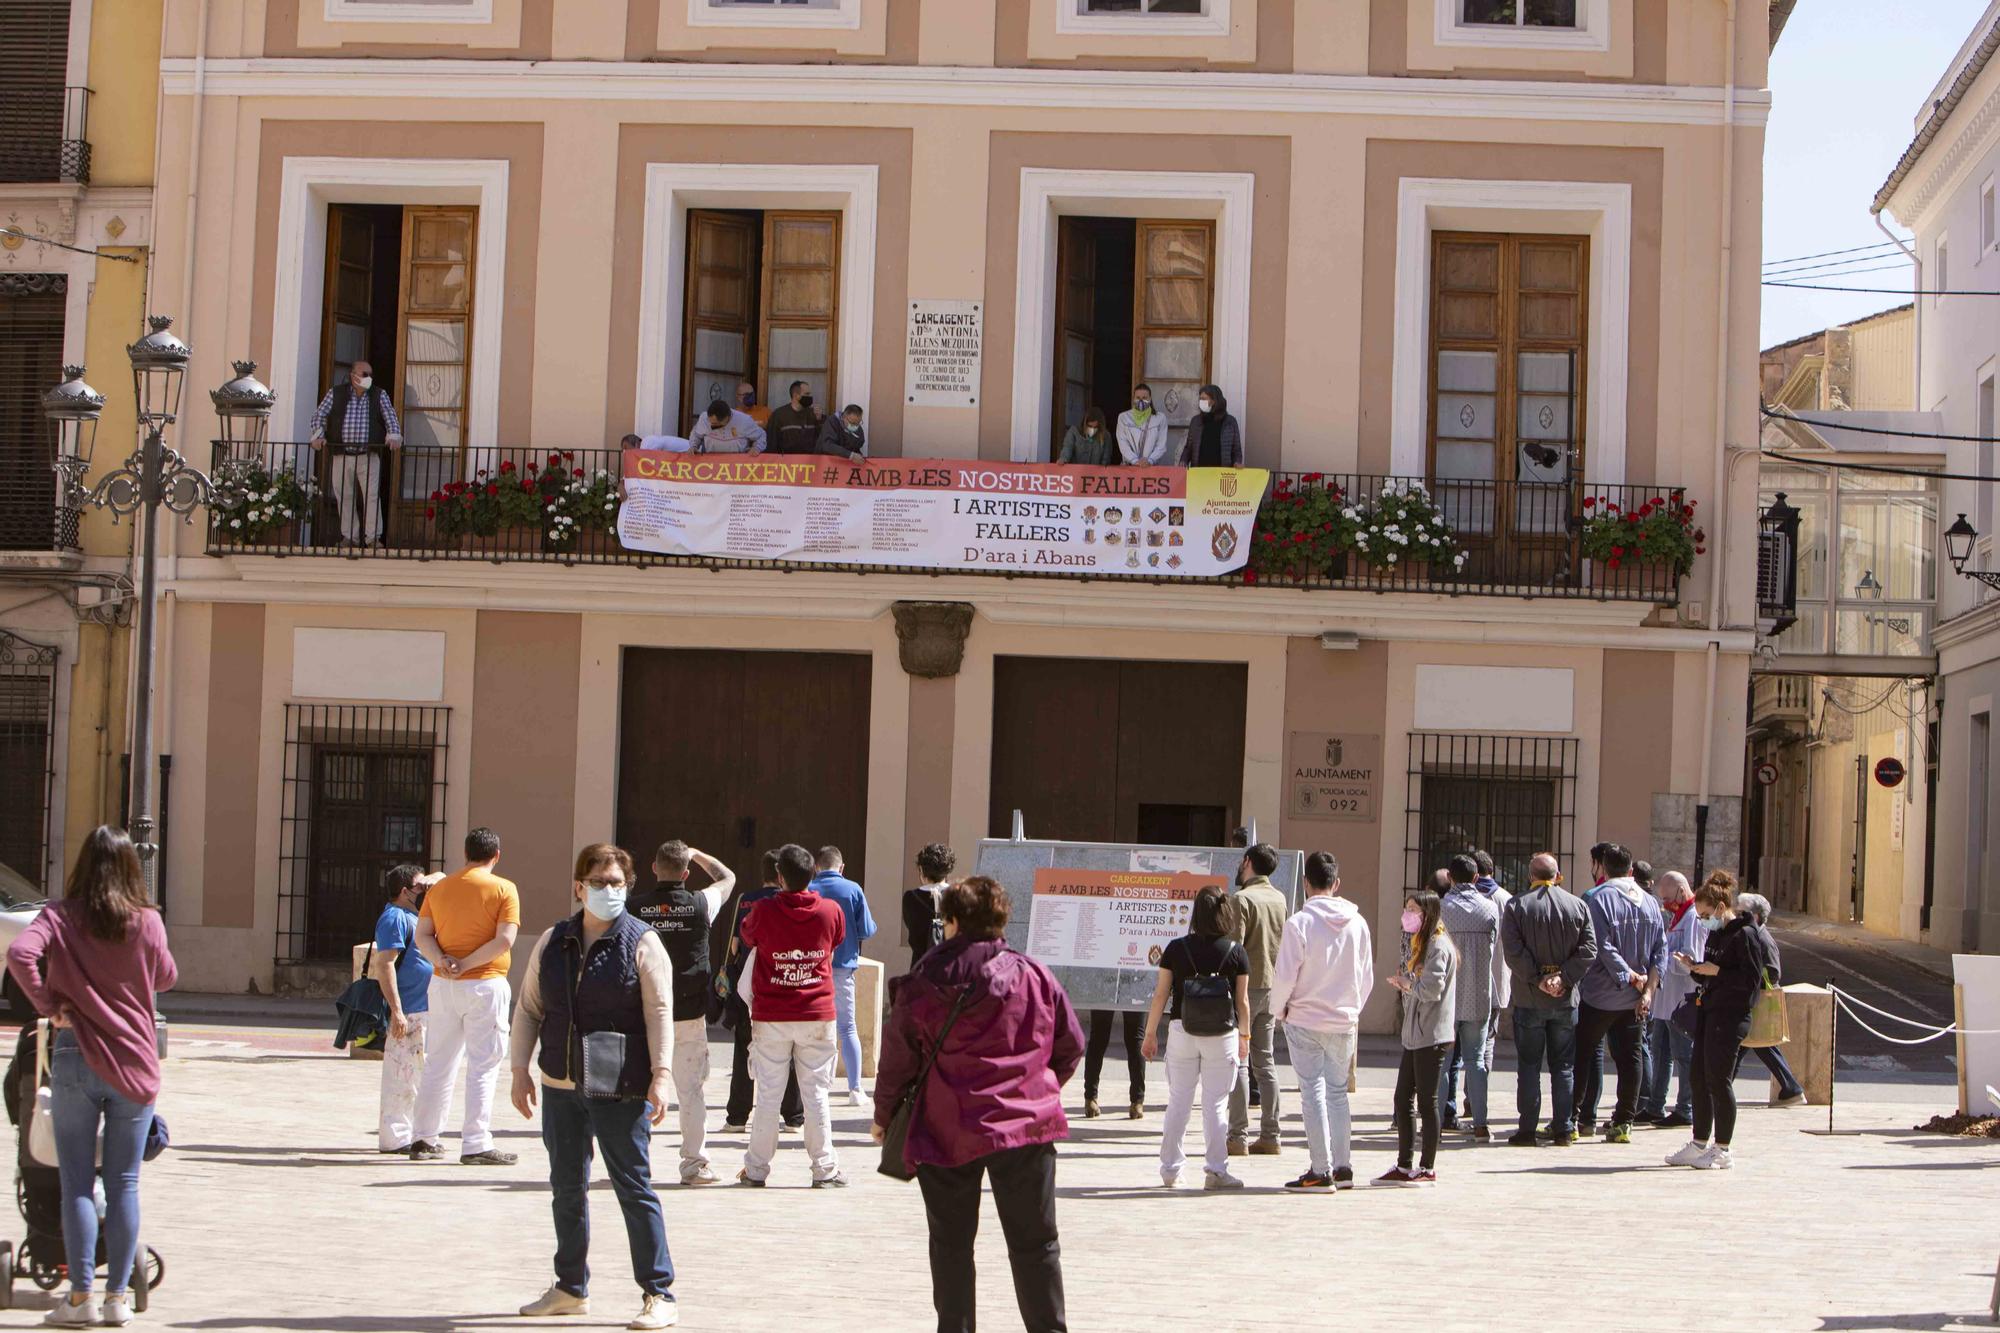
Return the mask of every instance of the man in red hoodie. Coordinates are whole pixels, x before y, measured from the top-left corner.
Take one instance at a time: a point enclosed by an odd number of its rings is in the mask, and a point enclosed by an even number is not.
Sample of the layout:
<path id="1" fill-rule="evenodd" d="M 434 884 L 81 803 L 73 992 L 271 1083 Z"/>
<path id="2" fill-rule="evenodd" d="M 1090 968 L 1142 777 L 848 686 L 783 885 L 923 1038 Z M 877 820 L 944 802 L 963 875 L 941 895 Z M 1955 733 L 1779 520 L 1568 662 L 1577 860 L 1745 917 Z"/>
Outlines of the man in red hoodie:
<path id="1" fill-rule="evenodd" d="M 813 1189 L 844 1187 L 831 1139 L 829 1103 L 836 1053 L 832 959 L 846 932 L 841 907 L 809 888 L 815 871 L 813 855 L 800 845 L 787 844 L 777 852 L 781 892 L 756 904 L 741 928 L 744 941 L 753 951 L 748 966 L 752 1034 L 748 1060 L 758 1088 L 746 1156 L 738 1181 L 761 1188 L 766 1182 L 779 1137 L 779 1107 L 789 1072 L 795 1069 L 805 1107 L 804 1139 L 811 1163 Z"/>

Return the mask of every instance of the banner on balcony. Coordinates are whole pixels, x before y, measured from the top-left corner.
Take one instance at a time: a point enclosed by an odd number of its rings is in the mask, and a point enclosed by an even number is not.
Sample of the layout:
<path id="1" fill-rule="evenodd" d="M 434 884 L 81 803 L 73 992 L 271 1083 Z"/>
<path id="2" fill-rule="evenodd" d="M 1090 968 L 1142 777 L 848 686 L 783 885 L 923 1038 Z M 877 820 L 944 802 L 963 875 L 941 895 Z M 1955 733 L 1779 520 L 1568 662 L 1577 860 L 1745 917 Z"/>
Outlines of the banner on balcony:
<path id="1" fill-rule="evenodd" d="M 630 450 L 624 456 L 625 499 L 619 512 L 619 540 L 629 549 L 674 555 L 835 565 L 885 565 L 927 569 L 1089 573 L 1167 577 L 1214 577 L 1239 569 L 1247 562 L 1251 530 L 1270 475 L 1266 470 L 1080 466 L 894 459 L 853 463 L 830 457 L 716 455 Z"/>

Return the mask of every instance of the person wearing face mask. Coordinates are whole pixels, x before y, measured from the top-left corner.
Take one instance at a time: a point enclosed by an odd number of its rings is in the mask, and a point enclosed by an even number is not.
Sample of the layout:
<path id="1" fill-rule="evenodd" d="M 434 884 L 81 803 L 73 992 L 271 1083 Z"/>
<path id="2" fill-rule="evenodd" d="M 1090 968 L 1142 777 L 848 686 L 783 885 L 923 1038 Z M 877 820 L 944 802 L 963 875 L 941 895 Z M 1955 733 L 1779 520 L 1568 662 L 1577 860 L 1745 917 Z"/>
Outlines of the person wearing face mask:
<path id="1" fill-rule="evenodd" d="M 1458 954 L 1442 921 L 1442 903 L 1437 891 L 1424 889 L 1407 894 L 1399 923 L 1409 942 L 1389 983 L 1402 994 L 1400 1030 L 1402 1053 L 1393 1102 L 1399 1152 L 1396 1165 L 1372 1182 L 1379 1186 L 1411 1186 L 1436 1184 L 1435 1162 L 1440 1133 L 1437 1089 L 1440 1070 L 1452 1043 L 1455 1024 Z M 1415 1155 L 1417 1122 L 1421 1121 L 1421 1157 Z"/>
<path id="2" fill-rule="evenodd" d="M 393 453 L 403 445 L 400 423 L 387 390 L 375 386 L 370 363 L 364 360 L 352 364 L 347 379 L 330 390 L 318 405 L 311 422 L 309 442 L 314 451 L 331 450 L 328 478 L 340 514 L 341 546 L 382 545 L 381 486 L 384 448 Z"/>
<path id="3" fill-rule="evenodd" d="M 428 992 L 434 968 L 415 944 L 418 913 L 429 886 L 444 876 L 424 873 L 419 866 L 404 864 L 392 868 L 383 879 L 389 898 L 376 924 L 371 969 L 388 1006 L 389 1030 L 384 1050 L 378 1121 L 378 1149 L 385 1154 L 408 1154 L 414 1141 L 413 1118 L 425 1061 L 425 1029 L 429 1010 Z"/>
<path id="4" fill-rule="evenodd" d="M 863 461 L 866 457 L 866 439 L 863 427 L 863 409 L 857 404 L 848 404 L 837 417 L 830 417 L 821 424 L 814 451 L 821 455 L 844 457 L 852 461 Z"/>
<path id="5" fill-rule="evenodd" d="M 710 403 L 704 414 L 695 423 L 688 437 L 688 453 L 755 454 L 764 452 L 767 445 L 767 433 L 748 413 L 733 408 L 726 400 L 716 399 Z"/>
<path id="6" fill-rule="evenodd" d="M 1692 1124 L 1692 1086 L 1690 1072 L 1693 1032 L 1674 1020 L 1676 1013 L 1697 989 L 1686 958 L 1698 962 L 1704 957 L 1706 934 L 1703 920 L 1694 910 L 1695 894 L 1679 871 L 1666 871 L 1657 877 L 1656 890 L 1667 925 L 1668 964 L 1662 976 L 1648 1026 L 1652 1055 L 1640 1104 L 1640 1120 L 1657 1128 L 1681 1128 Z M 1665 1107 L 1669 1084 L 1677 1072 L 1680 1092 L 1671 1112 Z"/>
<path id="7" fill-rule="evenodd" d="M 1133 390 L 1133 408 L 1119 415 L 1116 425 L 1116 442 L 1124 464 L 1157 466 L 1167 464 L 1169 451 L 1168 424 L 1164 415 L 1155 410 L 1150 387 L 1141 382 Z"/>
<path id="8" fill-rule="evenodd" d="M 765 424 L 770 452 L 775 454 L 806 455 L 814 453 L 821 422 L 809 384 L 802 380 L 794 380 L 789 387 L 789 401 L 771 412 Z"/>
<path id="9" fill-rule="evenodd" d="M 747 380 L 741 380 L 737 385 L 735 406 L 748 415 L 760 426 L 768 428 L 768 421 L 773 412 L 769 406 L 759 404 L 754 384 Z"/>
<path id="10" fill-rule="evenodd" d="M 1093 405 L 1087 411 L 1081 424 L 1067 430 L 1057 459 L 1057 463 L 1096 466 L 1111 466 L 1120 463 L 1120 453 L 1115 441 L 1106 430 L 1103 412 Z"/>
<path id="11" fill-rule="evenodd" d="M 1753 911 L 1745 909 L 1741 899 L 1732 905 L 1729 889 L 1711 879 L 1696 892 L 1694 910 L 1701 918 L 1706 937 L 1703 958 L 1697 961 L 1691 955 L 1680 959 L 1697 980 L 1699 988 L 1691 1065 L 1694 1080 L 1693 1136 L 1688 1144 L 1665 1159 L 1668 1165 L 1710 1170 L 1733 1167 L 1731 1148 L 1738 1108 L 1733 1084 L 1755 1000 L 1764 984 L 1779 985 L 1782 979 L 1777 947 Z"/>
<path id="12" fill-rule="evenodd" d="M 511 1102 L 524 1118 L 533 1119 L 539 1093 L 553 1199 L 555 1281 L 540 1298 L 520 1308 L 523 1317 L 588 1314 L 589 1184 L 593 1155 L 601 1155 L 623 1215 L 642 1306 L 628 1329 L 661 1329 L 677 1323 L 678 1313 L 671 1287 L 675 1278 L 660 1205 L 650 1181 L 650 1130 L 664 1119 L 673 1090 L 673 980 L 668 953 L 654 929 L 625 909 L 635 875 L 630 853 L 609 843 L 584 846 L 575 861 L 570 916 L 543 932 L 531 950 L 513 1023 Z"/>
<path id="13" fill-rule="evenodd" d="M 1197 402 L 1198 412 L 1189 425 L 1179 458 L 1180 465 L 1186 467 L 1239 467 L 1243 465 L 1244 453 L 1240 425 L 1227 409 L 1227 402 L 1218 386 L 1209 385 L 1201 387 Z"/>

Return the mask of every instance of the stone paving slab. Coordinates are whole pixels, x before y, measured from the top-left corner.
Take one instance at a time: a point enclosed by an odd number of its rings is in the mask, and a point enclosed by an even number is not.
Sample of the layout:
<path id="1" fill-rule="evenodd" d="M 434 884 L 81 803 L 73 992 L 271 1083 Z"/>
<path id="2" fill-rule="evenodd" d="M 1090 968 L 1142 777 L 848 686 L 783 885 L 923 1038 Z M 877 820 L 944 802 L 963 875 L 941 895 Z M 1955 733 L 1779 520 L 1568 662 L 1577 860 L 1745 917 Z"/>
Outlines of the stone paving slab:
<path id="1" fill-rule="evenodd" d="M 1875 1085 L 1840 1106 L 1840 1123 L 1863 1133 L 1826 1139 L 1799 1132 L 1825 1124 L 1823 1110 L 1746 1110 L 1738 1134 L 1740 1169 L 1706 1174 L 1660 1166 L 1680 1136 L 1641 1130 L 1630 1148 L 1591 1143 L 1563 1150 L 1447 1143 L 1437 1188 L 1291 1197 L 1278 1187 L 1305 1162 L 1296 1114 L 1287 1114 L 1284 1156 L 1235 1160 L 1250 1189 L 1229 1196 L 1157 1187 L 1158 1103 L 1144 1121 L 1079 1121 L 1058 1169 L 1071 1327 L 1085 1329 L 1945 1330 L 1983 1327 L 2000 1248 L 2000 1143 L 1950 1140 L 1909 1132 L 1950 1100 L 1945 1088 Z M 377 1066 L 326 1053 L 320 1031 L 180 1026 L 168 1064 L 164 1104 L 178 1146 L 145 1174 L 146 1237 L 169 1265 L 146 1324 L 173 1329 L 427 1331 L 542 1326 L 510 1313 L 546 1285 L 551 1244 L 544 1155 L 535 1130 L 503 1107 L 500 1143 L 523 1154 L 518 1168 L 496 1170 L 380 1159 L 372 1149 Z M 931 1326 L 923 1212 L 917 1189 L 877 1176 L 864 1112 L 835 1109 L 847 1191 L 811 1191 L 798 1138 L 786 1136 L 768 1189 L 662 1187 L 686 1329 L 916 1329 Z M 593 1193 L 597 1312 L 557 1329 L 619 1328 L 636 1307 L 615 1200 L 602 1181 Z M 1369 1042 L 1357 1098 L 1357 1174 L 1374 1175 L 1391 1164 L 1388 1051 Z M 990 1329 L 1017 1327 L 1001 1237 L 988 1204 L 980 1244 L 982 1322 Z M 23 1281 L 0 1329 L 36 1325 L 47 1300 Z M 713 1136 L 717 1172 L 733 1178 L 744 1140 Z M 655 1140 L 657 1173 L 672 1177 L 672 1119 Z M 1494 1109 L 1513 1106 L 1513 1077 L 1499 1072 L 1492 1091 Z M 1287 1070 L 1285 1107 L 1297 1109 Z"/>

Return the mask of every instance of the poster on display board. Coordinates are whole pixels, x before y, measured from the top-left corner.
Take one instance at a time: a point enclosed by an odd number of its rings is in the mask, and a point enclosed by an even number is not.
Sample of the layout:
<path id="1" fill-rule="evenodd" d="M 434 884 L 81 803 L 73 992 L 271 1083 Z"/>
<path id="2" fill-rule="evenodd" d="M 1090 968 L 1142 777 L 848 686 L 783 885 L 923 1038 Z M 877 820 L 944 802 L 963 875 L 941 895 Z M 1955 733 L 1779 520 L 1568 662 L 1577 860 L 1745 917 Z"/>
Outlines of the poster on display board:
<path id="1" fill-rule="evenodd" d="M 859 462 L 820 456 L 698 454 L 628 449 L 623 462 L 625 497 L 617 520 L 620 542 L 629 549 L 673 555 L 830 565 L 881 565 L 940 570 L 1036 571 L 1177 578 L 1216 577 L 1246 564 L 1251 530 L 1270 474 L 1247 468 L 1099 467 L 941 460 L 871 460 Z"/>
<path id="2" fill-rule="evenodd" d="M 1050 967 L 1078 1009 L 1146 1009 L 1155 985 L 1160 950 L 1187 933 L 1193 900 L 1203 886 L 1232 887 L 1243 856 L 1243 849 L 1178 847 L 1134 844 L 988 839 L 980 842 L 976 873 L 993 877 L 1007 889 L 1013 905 L 1006 937 L 1011 946 Z M 1280 850 L 1278 870 L 1270 877 L 1292 908 L 1299 903 L 1303 853 Z"/>

